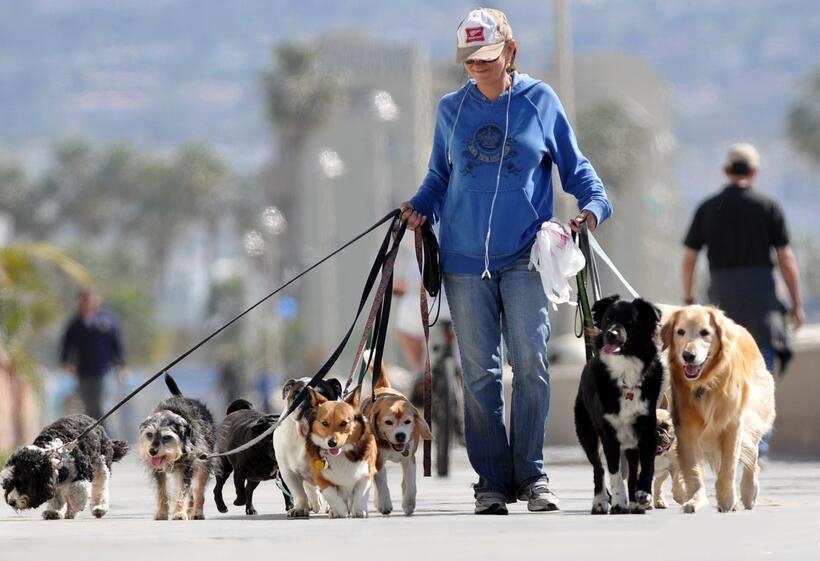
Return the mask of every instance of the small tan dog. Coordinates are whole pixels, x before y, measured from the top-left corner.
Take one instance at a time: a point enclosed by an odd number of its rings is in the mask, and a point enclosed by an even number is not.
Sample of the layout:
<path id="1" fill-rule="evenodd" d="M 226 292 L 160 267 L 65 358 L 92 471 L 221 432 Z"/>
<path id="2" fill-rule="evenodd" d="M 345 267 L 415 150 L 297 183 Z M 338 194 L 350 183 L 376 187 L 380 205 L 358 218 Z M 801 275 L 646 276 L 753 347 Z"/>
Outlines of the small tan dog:
<path id="1" fill-rule="evenodd" d="M 685 481 L 687 499 L 683 505 L 684 512 L 691 513 L 707 503 L 703 482 L 702 462 L 705 457 L 717 473 L 716 492 L 719 512 L 736 510 L 735 478 L 738 460 L 744 465 L 740 488 L 741 500 L 746 509 L 753 509 L 758 496 L 758 446 L 762 436 L 771 430 L 775 416 L 774 381 L 751 334 L 715 307 L 687 306 L 672 313 L 663 325 L 661 337 L 668 354 L 672 395 L 672 415 L 676 430 L 680 467 Z"/>
<path id="2" fill-rule="evenodd" d="M 662 487 L 667 478 L 672 477 L 672 489 L 673 499 L 679 504 L 683 504 L 686 499 L 684 482 L 680 471 L 677 453 L 677 445 L 671 413 L 667 410 L 658 408 L 656 412 L 657 436 L 657 443 L 654 470 L 653 497 L 654 508 L 663 509 L 668 507 L 664 496 Z"/>
<path id="3" fill-rule="evenodd" d="M 305 445 L 310 464 L 310 472 L 314 483 L 318 486 L 330 509 L 330 518 L 367 518 L 367 506 L 372 478 L 376 472 L 377 450 L 376 442 L 369 425 L 359 407 L 360 386 L 344 401 L 331 401 L 309 387 L 310 402 L 313 408 L 310 417 L 310 430 Z"/>
<path id="4" fill-rule="evenodd" d="M 432 434 L 428 425 L 416 407 L 402 394 L 391 387 L 383 364 L 381 375 L 375 387 L 376 401 L 366 398 L 362 403 L 362 411 L 369 420 L 378 446 L 377 472 L 375 476 L 375 507 L 384 515 L 390 514 L 393 508 L 387 482 L 386 462 L 398 462 L 402 468 L 402 510 L 407 515 L 414 513 L 416 502 L 416 464 L 415 455 L 421 440 L 432 440 Z"/>

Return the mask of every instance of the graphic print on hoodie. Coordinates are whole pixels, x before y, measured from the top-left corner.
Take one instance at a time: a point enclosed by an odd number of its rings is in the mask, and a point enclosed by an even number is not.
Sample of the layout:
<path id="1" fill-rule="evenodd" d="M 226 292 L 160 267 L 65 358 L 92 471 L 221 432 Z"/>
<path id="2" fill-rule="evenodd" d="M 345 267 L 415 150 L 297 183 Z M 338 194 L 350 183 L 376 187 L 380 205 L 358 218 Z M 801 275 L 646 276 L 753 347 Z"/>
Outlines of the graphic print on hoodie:
<path id="1" fill-rule="evenodd" d="M 601 223 L 611 215 L 611 207 L 602 184 L 589 162 L 581 153 L 559 100 L 549 86 L 524 74 L 514 73 L 512 87 L 492 102 L 482 95 L 473 81 L 469 81 L 460 89 L 444 96 L 438 104 L 435 131 L 428 173 L 411 202 L 418 211 L 434 221 L 440 221 L 441 264 L 444 272 L 481 274 L 485 267 L 485 244 L 492 208 L 492 229 L 487 250 L 491 272 L 511 263 L 530 248 L 541 223 L 553 217 L 552 164 L 557 164 L 564 190 L 578 198 L 579 208 L 592 211 Z"/>

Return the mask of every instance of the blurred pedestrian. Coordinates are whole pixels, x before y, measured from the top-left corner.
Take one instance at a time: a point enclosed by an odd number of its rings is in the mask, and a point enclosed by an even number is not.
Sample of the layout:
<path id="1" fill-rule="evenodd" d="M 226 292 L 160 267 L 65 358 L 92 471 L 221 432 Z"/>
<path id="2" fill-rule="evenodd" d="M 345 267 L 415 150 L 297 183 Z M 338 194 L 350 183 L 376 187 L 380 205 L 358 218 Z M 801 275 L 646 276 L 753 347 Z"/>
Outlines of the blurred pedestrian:
<path id="1" fill-rule="evenodd" d="M 684 302 L 689 305 L 695 302 L 695 268 L 699 252 L 706 245 L 710 273 L 709 300 L 750 331 L 758 345 L 770 372 L 774 372 L 775 359 L 779 358 L 781 372 L 792 356 L 786 329 L 787 311 L 796 329 L 804 322 L 804 315 L 800 295 L 798 266 L 790 245 L 786 220 L 778 202 L 753 187 L 760 167 L 760 155 L 751 144 L 736 144 L 728 151 L 723 170 L 728 182 L 719 193 L 707 199 L 698 206 L 684 241 L 685 251 L 682 265 Z M 778 298 L 773 270 L 777 263 L 791 298 L 790 309 Z M 760 453 L 764 457 L 768 452 L 768 437 L 761 442 Z"/>
<path id="2" fill-rule="evenodd" d="M 83 290 L 78 293 L 77 311 L 66 326 L 62 342 L 60 358 L 65 370 L 75 375 L 78 383 L 78 393 L 83 403 L 86 414 L 98 420 L 103 414 L 102 406 L 105 376 L 114 368 L 118 368 L 118 374 L 122 379 L 127 375 L 124 352 L 117 320 L 111 312 L 102 308 L 99 297 L 92 290 Z"/>
<path id="3" fill-rule="evenodd" d="M 414 197 L 400 206 L 411 229 L 430 219 L 440 221 L 441 266 L 461 356 L 465 387 L 465 436 L 469 459 L 480 479 L 474 487 L 476 514 L 508 514 L 506 503 L 525 500 L 530 511 L 554 511 L 560 508 L 543 467 L 543 445 L 551 395 L 546 347 L 549 336 L 548 301 L 538 272 L 528 268 L 531 247 L 542 224 L 553 217 L 552 168 L 556 163 L 563 189 L 578 199 L 581 213 L 570 222 L 575 231 L 585 222 L 590 229 L 611 215 L 611 206 L 599 177 L 581 152 L 560 101 L 549 85 L 518 72 L 516 64 L 517 45 L 506 15 L 496 9 L 473 9 L 458 27 L 456 62 L 463 65 L 470 79 L 462 88 L 443 97 L 439 102 L 429 171 Z M 514 374 L 509 436 L 505 427 L 502 376 L 502 335 L 509 353 Z"/>

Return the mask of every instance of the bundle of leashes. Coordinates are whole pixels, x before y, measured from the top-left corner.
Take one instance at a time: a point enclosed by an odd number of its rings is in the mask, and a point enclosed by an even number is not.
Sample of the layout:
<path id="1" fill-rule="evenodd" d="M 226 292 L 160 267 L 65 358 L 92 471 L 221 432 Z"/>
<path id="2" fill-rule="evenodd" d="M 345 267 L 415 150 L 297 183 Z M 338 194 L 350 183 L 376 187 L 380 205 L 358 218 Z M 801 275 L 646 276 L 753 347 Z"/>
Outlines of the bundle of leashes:
<path id="1" fill-rule="evenodd" d="M 600 300 L 602 296 L 599 277 L 595 255 L 599 256 L 623 284 L 635 299 L 640 296 L 620 272 L 589 230 L 586 223 L 582 223 L 577 238 L 577 244 L 585 259 L 585 266 L 576 274 L 577 290 L 577 308 L 580 315 L 580 332 L 576 330 L 576 336 L 584 338 L 587 362 L 595 356 L 594 337 L 595 329 L 591 310 L 594 303 Z M 590 288 L 592 293 L 592 305 L 590 304 L 589 295 Z"/>
<path id="2" fill-rule="evenodd" d="M 372 350 L 369 360 L 375 360 L 372 384 L 374 388 L 381 373 L 381 362 L 384 350 L 392 295 L 393 267 L 398 249 L 406 229 L 406 223 L 400 221 L 400 211 L 396 208 L 372 226 L 262 298 L 163 367 L 120 401 L 73 440 L 56 448 L 70 449 L 96 427 L 146 387 L 213 338 L 276 294 L 306 274 L 359 240 L 388 221 L 390 226 L 383 239 L 367 278 L 354 319 L 342 340 L 328 359 L 296 397 L 291 405 L 268 430 L 238 448 L 213 454 L 201 454 L 200 459 L 231 455 L 250 448 L 271 434 L 307 398 L 309 387 L 314 387 L 327 375 L 342 353 L 366 304 L 380 271 L 381 277 L 364 332 L 354 363 L 354 371 L 359 364 L 365 342 L 369 340 Z M 416 231 L 416 248 L 422 282 L 421 296 L 423 325 L 427 333 L 427 322 L 425 289 L 432 297 L 438 294 L 441 283 L 441 274 L 438 263 L 438 244 L 430 224 L 425 224 Z M 429 362 L 425 374 L 425 419 L 430 423 L 430 405 L 427 401 L 431 388 Z M 425 476 L 429 476 L 429 444 L 424 447 Z M 369 335 L 372 327 L 374 336 Z"/>

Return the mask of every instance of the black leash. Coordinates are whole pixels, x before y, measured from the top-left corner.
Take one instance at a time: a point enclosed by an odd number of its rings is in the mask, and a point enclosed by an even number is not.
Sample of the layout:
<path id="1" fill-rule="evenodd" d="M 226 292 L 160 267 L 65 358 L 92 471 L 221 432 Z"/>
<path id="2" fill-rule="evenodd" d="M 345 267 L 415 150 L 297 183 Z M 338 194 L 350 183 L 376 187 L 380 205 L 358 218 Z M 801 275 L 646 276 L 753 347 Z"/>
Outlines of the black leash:
<path id="1" fill-rule="evenodd" d="M 356 314 L 348 330 L 339 345 L 325 363 L 297 395 L 291 405 L 279 418 L 277 422 L 253 439 L 231 450 L 210 454 L 201 454 L 198 458 L 203 459 L 232 455 L 248 449 L 270 436 L 289 415 L 307 399 L 309 388 L 313 388 L 325 377 L 336 362 L 347 344 L 381 269 L 381 279 L 368 321 L 374 325 L 373 345 L 375 352 L 371 351 L 369 361 L 374 360 L 372 386 L 374 389 L 381 372 L 381 363 L 386 337 L 392 291 L 392 282 L 393 266 L 400 243 L 406 229 L 406 222 L 400 222 L 396 228 L 398 217 L 397 215 L 392 226 L 385 236 L 367 278 Z M 430 287 L 437 292 L 441 284 L 434 285 L 435 271 L 438 267 L 438 256 L 437 252 L 432 256 L 427 255 L 429 260 L 435 259 L 436 265 L 431 264 Z M 432 243 L 437 247 L 433 231 L 429 226 L 422 230 L 424 236 L 433 238 Z M 361 345 L 354 362 L 354 369 L 360 359 Z M 362 338 L 364 342 L 369 336 L 369 329 L 365 327 L 365 332 Z M 393 237 L 393 246 L 389 245 Z"/>
<path id="2" fill-rule="evenodd" d="M 396 221 L 400 215 L 400 211 L 397 209 L 392 211 L 372 226 L 285 283 L 262 298 L 179 356 L 157 372 L 121 400 L 98 420 L 84 430 L 73 440 L 57 448 L 67 448 L 74 445 L 147 386 L 233 324 L 276 294 L 303 276 L 361 239 L 388 221 Z M 368 280 L 372 289 L 372 282 L 374 281 L 390 239 L 391 227 L 382 243 L 382 247 L 377 258 Z M 311 381 L 314 386 L 326 373 L 317 379 L 318 373 Z M 337 349 L 337 353 L 334 353 L 333 362 L 337 359 L 342 349 Z M 363 293 L 363 299 L 358 312 L 360 312 L 367 295 Z M 305 389 L 300 394 L 299 404 L 304 399 Z M 381 262 L 378 256 L 382 257 Z"/>

